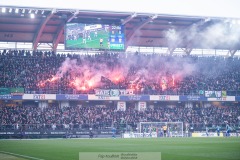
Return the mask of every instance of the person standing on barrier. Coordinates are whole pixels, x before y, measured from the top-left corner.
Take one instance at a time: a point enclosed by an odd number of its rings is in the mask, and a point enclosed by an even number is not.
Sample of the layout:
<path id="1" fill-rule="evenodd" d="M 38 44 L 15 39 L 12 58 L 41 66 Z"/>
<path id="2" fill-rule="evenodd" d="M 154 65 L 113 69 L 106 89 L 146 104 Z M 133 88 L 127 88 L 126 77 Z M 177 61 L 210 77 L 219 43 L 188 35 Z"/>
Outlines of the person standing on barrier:
<path id="1" fill-rule="evenodd" d="M 208 138 L 209 134 L 209 129 L 210 128 L 206 127 L 206 135 Z"/>
<path id="2" fill-rule="evenodd" d="M 220 127 L 218 125 L 216 129 L 217 133 L 218 138 L 220 135 Z"/>
<path id="3" fill-rule="evenodd" d="M 91 129 L 89 132 L 89 138 L 92 139 L 93 137 L 93 133 Z"/>
<path id="4" fill-rule="evenodd" d="M 114 126 L 112 129 L 112 138 L 116 138 L 116 128 Z"/>
<path id="5" fill-rule="evenodd" d="M 163 136 L 166 137 L 167 137 L 167 126 L 165 124 L 163 127 L 163 132 L 164 132 Z"/>
<path id="6" fill-rule="evenodd" d="M 230 137 L 230 127 L 227 123 L 226 128 L 226 135 L 224 136 L 229 137 Z"/>

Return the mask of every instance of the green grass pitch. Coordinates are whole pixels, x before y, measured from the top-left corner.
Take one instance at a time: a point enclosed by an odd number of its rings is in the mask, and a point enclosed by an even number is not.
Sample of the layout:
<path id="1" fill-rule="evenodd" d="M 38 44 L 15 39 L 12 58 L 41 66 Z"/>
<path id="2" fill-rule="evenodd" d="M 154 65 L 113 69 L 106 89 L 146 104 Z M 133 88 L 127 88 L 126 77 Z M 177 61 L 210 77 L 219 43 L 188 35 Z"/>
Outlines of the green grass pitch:
<path id="1" fill-rule="evenodd" d="M 91 40 L 88 40 L 88 36 L 86 39 L 86 43 L 87 44 L 83 43 L 83 39 L 80 37 L 79 39 L 75 40 L 66 40 L 66 47 L 69 48 L 75 49 L 86 48 L 94 48 L 98 49 L 96 48 L 108 49 L 108 32 L 107 34 L 104 30 L 100 30 L 102 31 L 99 31 L 97 37 L 94 36 L 94 32 L 91 32 L 90 37 L 91 35 Z M 100 38 L 104 39 L 103 40 L 103 45 L 104 46 L 100 47 Z"/>
<path id="2" fill-rule="evenodd" d="M 0 140 L 0 160 L 9 160 L 7 159 L 15 160 L 32 159 L 27 157 L 16 156 L 12 159 L 12 155 L 7 154 L 3 154 L 3 151 L 25 156 L 34 157 L 39 159 L 50 160 L 78 160 L 79 152 L 161 152 L 162 160 L 236 160 L 240 159 L 240 138 L 236 138 L 230 137 L 232 138 L 179 138 L 137 139 L 77 139 L 55 139 L 33 140 Z"/>

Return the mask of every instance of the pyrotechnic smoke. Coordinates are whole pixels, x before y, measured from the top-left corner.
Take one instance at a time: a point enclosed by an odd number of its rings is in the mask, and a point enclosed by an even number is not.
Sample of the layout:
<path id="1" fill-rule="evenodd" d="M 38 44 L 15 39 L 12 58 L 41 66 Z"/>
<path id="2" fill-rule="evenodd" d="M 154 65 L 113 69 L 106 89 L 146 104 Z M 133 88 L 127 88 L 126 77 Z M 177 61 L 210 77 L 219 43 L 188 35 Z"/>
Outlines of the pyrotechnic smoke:
<path id="1" fill-rule="evenodd" d="M 167 79 L 170 78 L 175 77 L 175 79 L 181 79 L 188 75 L 194 74 L 195 70 L 195 65 L 187 58 L 166 56 L 167 57 L 156 56 L 138 55 L 130 54 L 127 58 L 123 56 L 117 59 L 117 61 L 109 63 L 109 60 L 103 61 L 99 61 L 99 59 L 90 58 L 84 58 L 79 61 L 79 60 L 67 58 L 66 59 L 59 68 L 55 75 L 51 78 L 42 83 L 53 82 L 62 78 L 66 78 L 70 81 L 70 85 L 78 90 L 84 90 L 92 88 L 96 88 L 101 87 L 102 84 L 101 77 L 105 77 L 110 80 L 113 84 L 117 84 L 122 81 L 126 80 L 136 86 L 143 83 L 147 84 L 151 84 L 155 83 L 161 85 L 162 81 L 171 82 Z"/>
<path id="2" fill-rule="evenodd" d="M 217 46 L 229 46 L 231 50 L 231 47 L 240 42 L 240 26 L 238 25 L 233 25 L 229 23 L 219 22 L 207 28 L 201 33 L 199 33 L 199 36 L 202 37 L 202 46 L 208 48 L 214 48 Z"/>
<path id="3" fill-rule="evenodd" d="M 126 81 L 129 88 L 140 89 L 139 86 L 150 86 L 156 84 L 163 89 L 167 89 L 168 87 L 175 86 L 177 82 L 182 80 L 186 77 L 191 76 L 193 77 L 200 74 L 209 77 L 209 75 L 216 76 L 219 71 L 223 70 L 226 66 L 221 65 L 220 67 L 217 62 L 212 66 L 212 64 L 202 63 L 200 62 L 196 63 L 195 58 L 190 57 L 172 56 L 147 55 L 141 54 L 137 55 L 133 54 L 129 54 L 126 59 L 125 55 L 118 58 L 108 57 L 109 59 L 104 58 L 86 57 L 79 60 L 67 58 L 66 59 L 59 68 L 55 75 L 52 76 L 53 78 L 47 80 L 44 83 L 48 82 L 53 83 L 52 79 L 56 81 L 60 81 L 60 79 L 65 78 L 70 82 L 69 86 L 78 90 L 87 90 L 96 88 L 100 88 L 106 83 L 110 83 L 110 85 L 117 85 L 121 82 Z"/>
<path id="4" fill-rule="evenodd" d="M 228 46 L 230 49 L 240 42 L 240 25 L 235 23 L 234 25 L 231 21 L 225 21 L 220 21 L 215 22 L 211 23 L 210 24 L 208 20 L 204 23 L 198 24 L 199 25 L 194 24 L 186 29 L 179 30 L 171 29 L 165 31 L 165 36 L 167 40 L 168 44 L 168 47 L 173 48 L 175 48 L 182 44 L 190 43 L 197 44 L 197 46 L 199 46 L 203 48 L 215 48 L 219 46 Z M 202 29 L 198 29 L 202 26 L 206 24 L 207 23 L 209 23 L 207 26 Z"/>
<path id="5" fill-rule="evenodd" d="M 179 45 L 181 42 L 182 41 L 180 35 L 181 37 L 181 33 L 176 31 L 175 29 L 170 29 L 165 32 L 165 37 L 166 35 L 167 41 L 169 46 L 167 47 L 172 48 Z"/>
<path id="6" fill-rule="evenodd" d="M 126 56 L 117 55 L 119 56 L 117 59 L 115 54 L 109 57 L 97 55 L 96 57 L 92 57 L 86 56 L 79 59 L 74 59 L 66 58 L 66 59 L 56 73 L 51 78 L 39 83 L 40 86 L 48 82 L 60 81 L 63 78 L 67 79 L 70 83 L 70 87 L 74 87 L 78 90 L 84 90 L 101 87 L 105 83 L 102 79 L 109 81 L 113 84 L 117 84 L 120 82 L 125 81 L 139 87 L 139 84 L 146 84 L 150 85 L 154 83 L 160 86 L 167 85 L 164 83 L 175 85 L 177 81 L 181 80 L 188 76 L 193 76 L 200 73 L 204 76 L 209 75 L 215 75 L 226 66 L 220 66 L 216 63 L 214 67 L 206 67 L 206 63 L 203 64 L 199 63 L 195 64 L 194 58 L 189 57 L 148 55 L 140 54 L 136 55 L 134 54 L 130 54 Z M 172 47 L 182 43 L 183 38 L 188 41 L 193 41 L 197 38 L 202 40 L 198 42 L 200 46 L 204 46 L 207 48 L 213 48 L 220 44 L 227 44 L 231 45 L 238 42 L 240 38 L 240 27 L 232 26 L 223 22 L 219 22 L 210 25 L 204 29 L 199 30 L 197 25 L 191 26 L 188 31 L 179 31 L 172 29 L 166 31 L 166 35 L 169 45 Z"/>

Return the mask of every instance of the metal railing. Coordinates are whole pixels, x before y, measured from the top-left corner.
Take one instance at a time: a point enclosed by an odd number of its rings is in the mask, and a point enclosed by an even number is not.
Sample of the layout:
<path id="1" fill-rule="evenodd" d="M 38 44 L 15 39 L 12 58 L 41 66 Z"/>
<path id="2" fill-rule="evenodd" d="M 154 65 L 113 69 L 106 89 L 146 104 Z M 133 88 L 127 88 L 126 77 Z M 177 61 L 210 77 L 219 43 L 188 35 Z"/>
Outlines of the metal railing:
<path id="1" fill-rule="evenodd" d="M 61 130 L 92 130 L 102 130 L 111 129 L 113 126 L 119 130 L 130 131 L 130 130 L 135 131 L 137 131 L 137 123 L 129 123 L 125 122 L 126 123 L 101 123 L 81 124 L 1 124 L 0 127 L 0 132 L 5 131 L 18 131 L 25 130 L 29 131 L 46 130 L 56 131 Z M 208 130 L 215 131 L 216 131 L 217 126 L 219 126 L 221 130 L 226 130 L 226 123 L 214 124 L 210 124 L 196 123 L 188 124 L 184 123 L 183 128 L 184 131 L 187 130 L 194 132 L 195 131 L 205 131 L 207 126 Z M 239 123 L 233 123 L 227 124 L 230 126 L 231 130 L 240 130 L 240 120 Z"/>

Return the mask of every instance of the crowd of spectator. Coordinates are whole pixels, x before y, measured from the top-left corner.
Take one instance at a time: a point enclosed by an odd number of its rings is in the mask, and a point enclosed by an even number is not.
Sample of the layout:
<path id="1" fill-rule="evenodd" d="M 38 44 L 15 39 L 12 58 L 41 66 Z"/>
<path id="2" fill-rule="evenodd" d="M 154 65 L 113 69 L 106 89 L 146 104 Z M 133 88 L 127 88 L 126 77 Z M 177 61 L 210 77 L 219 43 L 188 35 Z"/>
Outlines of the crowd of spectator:
<path id="1" fill-rule="evenodd" d="M 55 81 L 45 81 L 50 79 L 59 72 L 59 69 L 66 59 L 76 60 L 78 67 L 85 67 L 86 63 L 97 70 L 106 69 L 113 72 L 117 69 L 124 72 L 120 80 L 116 82 L 111 81 L 106 75 L 100 75 L 102 78 L 97 87 L 103 89 L 134 89 L 136 94 L 167 94 L 169 95 L 180 94 L 188 95 L 197 94 L 204 90 L 227 91 L 227 95 L 240 95 L 240 59 L 231 57 L 226 58 L 222 57 L 215 57 L 179 56 L 152 54 L 150 55 L 134 53 L 135 54 L 117 53 L 101 53 L 92 55 L 64 54 L 57 54 L 53 52 L 48 52 L 36 51 L 31 52 L 22 50 L 5 50 L 0 52 L 0 88 L 15 88 L 20 87 L 24 88 L 26 93 L 93 93 L 95 88 L 87 90 L 77 90 L 75 86 L 70 83 L 85 72 L 74 74 L 66 70 L 65 74 Z M 119 111 L 110 104 L 103 107 L 95 107 L 94 105 L 82 106 L 59 107 L 58 105 L 52 105 L 41 108 L 35 105 L 28 105 L 8 107 L 1 103 L 0 110 L 0 121 L 1 127 L 10 125 L 17 129 L 24 125 L 30 128 L 60 129 L 65 128 L 72 129 L 83 128 L 87 129 L 91 128 L 98 129 L 102 129 L 114 125 L 121 126 L 121 124 L 129 125 L 136 130 L 138 122 L 184 122 L 185 125 L 200 126 L 224 124 L 239 124 L 240 118 L 240 108 L 237 106 L 225 107 L 207 106 L 209 107 L 197 106 L 189 107 L 179 104 L 172 106 L 158 106 L 150 107 L 145 111 L 139 111 L 132 107 L 128 106 L 126 111 Z M 107 68 L 97 68 L 103 66 Z M 45 82 L 42 86 L 40 82 Z"/>
<path id="2" fill-rule="evenodd" d="M 201 106 L 197 105 L 189 107 L 182 104 L 170 105 L 165 105 L 157 104 L 154 106 L 150 106 L 144 111 L 139 111 L 134 107 L 128 106 L 125 111 L 116 110 L 118 109 L 112 106 L 112 104 L 95 106 L 93 104 L 85 105 L 74 105 L 67 107 L 61 107 L 54 104 L 41 108 L 36 105 L 27 105 L 11 107 L 1 105 L 0 108 L 0 121 L 1 127 L 20 129 L 20 127 L 24 125 L 28 129 L 67 129 L 87 129 L 91 128 L 96 129 L 106 129 L 115 126 L 119 129 L 123 124 L 125 128 L 129 125 L 134 131 L 138 126 L 139 122 L 184 122 L 184 127 L 191 126 L 197 129 L 207 127 L 221 126 L 225 126 L 227 123 L 233 127 L 240 127 L 240 109 L 237 105 L 229 107 L 223 106 L 215 106 L 211 105 L 205 106 Z"/>
<path id="3" fill-rule="evenodd" d="M 97 87 L 97 88 L 126 89 L 134 89 L 137 94 L 183 94 L 187 95 L 194 94 L 199 94 L 199 91 L 204 90 L 226 90 L 230 96 L 239 94 L 240 88 L 240 58 L 208 57 L 186 56 L 176 56 L 155 54 L 147 55 L 143 54 L 107 53 L 101 53 L 93 55 L 63 54 L 56 54 L 53 52 L 42 52 L 40 51 L 32 52 L 21 50 L 15 51 L 5 50 L 0 53 L 0 87 L 23 87 L 27 93 L 88 93 L 93 92 L 94 88 L 89 89 L 88 91 L 76 90 L 76 88 L 71 82 L 83 73 L 71 74 L 69 70 L 61 77 L 54 82 L 46 81 L 52 78 L 58 72 L 60 67 L 67 57 L 76 60 L 79 67 L 83 66 L 83 64 L 88 64 L 99 67 L 99 64 L 104 65 L 110 71 L 116 70 L 116 68 L 127 73 L 122 73 L 122 79 L 117 82 L 108 81 L 101 81 Z M 45 82 L 42 86 L 40 82 Z M 99 72 L 103 69 L 100 67 Z M 110 77 L 105 77 L 105 80 L 109 78 Z M 100 75 L 103 77 L 106 75 Z"/>

